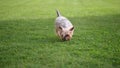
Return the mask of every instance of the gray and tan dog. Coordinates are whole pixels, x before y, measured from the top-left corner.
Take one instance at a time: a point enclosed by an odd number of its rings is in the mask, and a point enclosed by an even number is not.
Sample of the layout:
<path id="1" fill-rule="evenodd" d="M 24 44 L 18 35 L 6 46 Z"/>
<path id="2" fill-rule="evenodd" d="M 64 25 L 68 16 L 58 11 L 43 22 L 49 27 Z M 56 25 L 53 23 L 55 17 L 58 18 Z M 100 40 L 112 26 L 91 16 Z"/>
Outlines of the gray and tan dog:
<path id="1" fill-rule="evenodd" d="M 66 17 L 62 16 L 58 10 L 56 10 L 57 14 L 57 17 L 55 21 L 56 32 L 58 36 L 59 36 L 61 40 L 67 41 L 71 39 L 74 31 L 74 26 L 72 24 Z"/>

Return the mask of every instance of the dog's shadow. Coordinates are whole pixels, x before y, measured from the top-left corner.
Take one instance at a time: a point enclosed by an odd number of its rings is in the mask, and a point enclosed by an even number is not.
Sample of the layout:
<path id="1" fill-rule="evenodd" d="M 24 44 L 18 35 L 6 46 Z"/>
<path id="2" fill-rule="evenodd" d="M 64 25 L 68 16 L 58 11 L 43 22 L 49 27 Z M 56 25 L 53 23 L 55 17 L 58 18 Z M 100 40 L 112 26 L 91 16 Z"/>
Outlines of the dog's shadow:
<path id="1" fill-rule="evenodd" d="M 47 44 L 52 43 L 63 42 L 63 41 L 58 38 L 59 37 L 53 36 L 51 37 L 38 38 L 38 41 L 42 43 L 49 43 Z"/>

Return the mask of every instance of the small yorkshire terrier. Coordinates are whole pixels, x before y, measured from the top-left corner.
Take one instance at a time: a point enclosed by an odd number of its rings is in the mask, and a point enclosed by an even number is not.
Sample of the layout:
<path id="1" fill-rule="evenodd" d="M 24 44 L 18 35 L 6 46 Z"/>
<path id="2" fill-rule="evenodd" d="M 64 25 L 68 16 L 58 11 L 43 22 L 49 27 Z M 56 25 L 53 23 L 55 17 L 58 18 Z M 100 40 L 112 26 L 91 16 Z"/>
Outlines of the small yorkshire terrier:
<path id="1" fill-rule="evenodd" d="M 56 33 L 60 38 L 62 40 L 66 41 L 71 40 L 74 30 L 74 26 L 72 24 L 66 17 L 62 16 L 58 10 L 56 10 L 57 16 L 56 20 L 55 21 Z"/>

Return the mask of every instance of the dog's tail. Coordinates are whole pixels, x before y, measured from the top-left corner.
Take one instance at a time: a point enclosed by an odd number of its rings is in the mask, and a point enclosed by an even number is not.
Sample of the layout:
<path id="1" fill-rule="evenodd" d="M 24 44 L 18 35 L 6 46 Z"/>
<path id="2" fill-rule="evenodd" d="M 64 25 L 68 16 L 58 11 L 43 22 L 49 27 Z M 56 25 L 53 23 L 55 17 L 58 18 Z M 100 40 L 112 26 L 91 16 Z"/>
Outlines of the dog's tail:
<path id="1" fill-rule="evenodd" d="M 61 16 L 61 14 L 60 14 L 59 10 L 56 9 L 57 17 Z"/>

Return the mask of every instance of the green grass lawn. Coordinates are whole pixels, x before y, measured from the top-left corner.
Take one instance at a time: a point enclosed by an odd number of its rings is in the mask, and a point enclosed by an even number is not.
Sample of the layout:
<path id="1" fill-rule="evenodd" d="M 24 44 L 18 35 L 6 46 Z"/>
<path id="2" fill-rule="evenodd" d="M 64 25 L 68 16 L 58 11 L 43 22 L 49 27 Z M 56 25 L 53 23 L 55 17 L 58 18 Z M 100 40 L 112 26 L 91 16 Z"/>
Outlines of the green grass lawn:
<path id="1" fill-rule="evenodd" d="M 120 68 L 120 0 L 0 0 L 0 68 Z M 55 9 L 59 9 L 62 15 L 63 15 L 69 19 L 73 24 L 75 28 L 74 36 L 73 37 L 71 41 L 62 42 L 56 35 L 55 32 L 54 23 L 56 16 L 56 14 Z"/>

